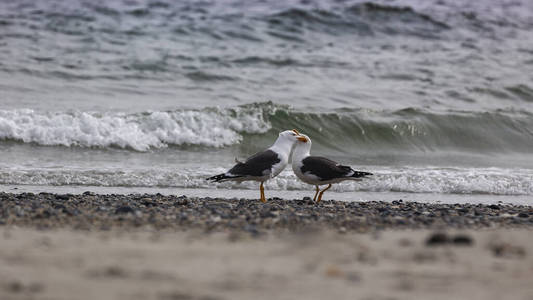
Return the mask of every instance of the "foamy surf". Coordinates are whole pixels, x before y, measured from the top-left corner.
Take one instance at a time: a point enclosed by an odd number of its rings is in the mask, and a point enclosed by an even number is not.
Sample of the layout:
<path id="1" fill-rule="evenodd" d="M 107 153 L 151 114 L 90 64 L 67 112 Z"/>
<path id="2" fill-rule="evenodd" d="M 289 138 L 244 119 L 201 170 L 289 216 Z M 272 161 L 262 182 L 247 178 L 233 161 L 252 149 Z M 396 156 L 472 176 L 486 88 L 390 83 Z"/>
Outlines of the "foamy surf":
<path id="1" fill-rule="evenodd" d="M 451 194 L 468 195 L 491 195 L 524 196 L 533 195 L 533 171 L 526 169 L 479 168 L 421 168 L 405 167 L 389 168 L 368 166 L 364 168 L 373 172 L 373 176 L 361 182 L 344 182 L 333 186 L 331 190 L 338 192 L 385 192 Z M 259 185 L 255 182 L 246 182 L 239 184 L 230 182 L 215 184 L 208 183 L 205 178 L 210 175 L 222 172 L 223 168 L 198 168 L 136 169 L 19 169 L 5 169 L 0 170 L 0 185 L 78 186 L 121 187 L 137 188 L 141 187 L 203 189 L 233 189 L 256 190 Z M 282 191 L 313 191 L 314 187 L 298 180 L 288 168 L 278 176 L 270 180 L 266 184 L 267 189 Z"/>
<path id="2" fill-rule="evenodd" d="M 163 148 L 169 145 L 197 145 L 213 147 L 221 147 L 239 143 L 242 139 L 242 133 L 264 133 L 272 127 L 266 118 L 264 107 L 248 106 L 241 106 L 229 109 L 211 108 L 196 110 L 157 111 L 133 114 L 71 111 L 73 112 L 40 112 L 29 109 L 0 110 L 0 139 L 11 140 L 48 146 L 115 147 L 144 151 L 154 148 Z"/>

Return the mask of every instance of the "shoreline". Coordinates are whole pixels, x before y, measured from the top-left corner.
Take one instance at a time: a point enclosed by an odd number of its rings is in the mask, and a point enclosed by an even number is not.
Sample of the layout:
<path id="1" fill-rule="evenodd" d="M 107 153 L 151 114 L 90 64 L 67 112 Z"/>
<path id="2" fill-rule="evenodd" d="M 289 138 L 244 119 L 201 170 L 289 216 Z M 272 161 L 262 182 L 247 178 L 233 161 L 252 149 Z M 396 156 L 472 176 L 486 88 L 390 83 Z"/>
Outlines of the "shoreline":
<path id="1" fill-rule="evenodd" d="M 119 186 L 89 186 L 69 185 L 65 186 L 31 185 L 0 185 L 0 192 L 16 194 L 27 193 L 37 194 L 41 193 L 62 194 L 82 194 L 86 192 L 90 192 L 101 195 L 117 194 L 124 195 L 147 195 L 160 194 L 168 196 L 179 195 L 186 195 L 187 197 L 206 198 L 249 199 L 258 199 L 259 193 L 257 189 L 239 188 L 190 188 L 168 187 L 141 187 Z M 459 194 L 392 192 L 359 191 L 355 192 L 341 192 L 328 190 L 324 200 L 333 200 L 348 202 L 363 202 L 374 199 L 386 202 L 402 199 L 406 201 L 429 203 L 444 203 L 453 204 L 457 203 L 484 204 L 507 204 L 533 206 L 533 197 L 529 195 L 470 194 Z M 301 199 L 312 196 L 314 192 L 310 190 L 281 190 L 265 188 L 267 198 L 296 199 Z"/>
<path id="2" fill-rule="evenodd" d="M 98 230 L 146 228 L 157 230 L 182 230 L 197 229 L 206 232 L 247 232 L 253 235 L 257 235 L 268 232 L 297 232 L 311 230 L 328 229 L 341 232 L 357 232 L 361 233 L 387 229 L 444 229 L 448 228 L 463 229 L 498 228 L 533 228 L 533 207 L 529 206 L 505 204 L 441 204 L 414 202 L 399 200 L 390 202 L 378 201 L 361 201 L 353 202 L 325 200 L 317 204 L 310 200 L 285 200 L 277 198 L 269 199 L 267 203 L 262 203 L 258 200 L 213 198 L 207 197 L 167 196 L 159 194 L 103 195 L 87 192 L 81 194 L 24 193 L 18 194 L 0 193 L 0 225 L 30 227 L 41 229 L 54 228 L 67 228 L 87 230 Z"/>

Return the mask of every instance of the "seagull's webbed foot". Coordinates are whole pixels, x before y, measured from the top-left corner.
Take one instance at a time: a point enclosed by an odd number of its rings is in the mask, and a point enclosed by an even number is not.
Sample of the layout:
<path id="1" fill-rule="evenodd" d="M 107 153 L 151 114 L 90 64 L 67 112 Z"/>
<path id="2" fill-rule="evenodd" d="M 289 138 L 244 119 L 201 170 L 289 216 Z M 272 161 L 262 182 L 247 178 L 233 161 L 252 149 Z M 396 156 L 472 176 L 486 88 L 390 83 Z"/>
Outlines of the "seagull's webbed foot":
<path id="1" fill-rule="evenodd" d="M 329 189 L 329 187 L 330 189 L 332 185 L 330 184 L 329 183 L 328 188 L 327 186 L 324 190 L 323 189 L 320 193 L 318 197 L 317 203 L 319 203 L 320 202 L 325 191 Z"/>

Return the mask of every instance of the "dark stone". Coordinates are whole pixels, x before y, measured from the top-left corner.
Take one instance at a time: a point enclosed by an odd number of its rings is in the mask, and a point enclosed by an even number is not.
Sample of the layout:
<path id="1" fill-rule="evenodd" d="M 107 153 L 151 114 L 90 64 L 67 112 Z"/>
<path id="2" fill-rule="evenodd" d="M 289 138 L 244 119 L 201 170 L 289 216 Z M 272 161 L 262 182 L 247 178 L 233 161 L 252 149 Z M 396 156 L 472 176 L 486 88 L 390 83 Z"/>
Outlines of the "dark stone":
<path id="1" fill-rule="evenodd" d="M 523 218 L 529 218 L 529 214 L 524 212 L 522 212 L 518 214 L 518 217 Z"/>
<path id="2" fill-rule="evenodd" d="M 96 194 L 90 191 L 86 191 L 81 195 L 88 196 L 93 196 Z"/>
<path id="3" fill-rule="evenodd" d="M 425 241 L 426 246 L 437 246 L 444 245 L 450 242 L 450 240 L 449 236 L 445 233 L 434 233 Z"/>
<path id="4" fill-rule="evenodd" d="M 454 237 L 453 236 L 452 242 L 453 244 L 463 246 L 470 246 L 473 244 L 473 240 L 470 236 L 463 234 L 459 234 Z"/>
<path id="5" fill-rule="evenodd" d="M 469 211 L 469 209 L 465 208 L 459 208 L 461 209 L 457 209 L 457 212 L 463 215 L 468 213 Z"/>
<path id="6" fill-rule="evenodd" d="M 133 213 L 134 211 L 134 209 L 129 206 L 120 206 L 115 210 L 115 214 L 122 214 Z"/>
<path id="7" fill-rule="evenodd" d="M 488 207 L 495 210 L 500 210 L 500 206 L 495 204 L 491 204 L 493 205 L 489 205 Z"/>
<path id="8" fill-rule="evenodd" d="M 64 195 L 60 194 L 58 195 L 56 195 L 56 199 L 63 200 L 67 200 L 69 199 L 71 195 L 67 194 Z"/>

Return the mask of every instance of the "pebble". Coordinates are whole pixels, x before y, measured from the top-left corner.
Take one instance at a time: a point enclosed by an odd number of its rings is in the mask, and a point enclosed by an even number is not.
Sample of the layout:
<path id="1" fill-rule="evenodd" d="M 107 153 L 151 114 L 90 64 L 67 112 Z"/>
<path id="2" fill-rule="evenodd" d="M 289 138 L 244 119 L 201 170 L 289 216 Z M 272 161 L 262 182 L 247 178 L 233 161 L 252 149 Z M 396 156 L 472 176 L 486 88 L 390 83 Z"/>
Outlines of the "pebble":
<path id="1" fill-rule="evenodd" d="M 426 245 L 429 246 L 437 246 L 444 245 L 450 242 L 450 240 L 449 236 L 445 233 L 439 233 L 434 233 L 431 235 L 429 237 L 426 241 Z"/>
<path id="2" fill-rule="evenodd" d="M 459 234 L 454 237 L 453 236 L 452 242 L 453 244 L 463 246 L 470 246 L 473 244 L 473 240 L 470 236 L 463 234 Z"/>
<path id="3" fill-rule="evenodd" d="M 129 206 L 120 206 L 115 210 L 115 214 L 122 214 L 133 213 L 134 211 L 134 209 Z"/>

